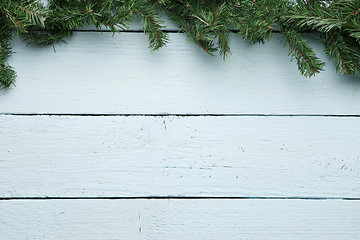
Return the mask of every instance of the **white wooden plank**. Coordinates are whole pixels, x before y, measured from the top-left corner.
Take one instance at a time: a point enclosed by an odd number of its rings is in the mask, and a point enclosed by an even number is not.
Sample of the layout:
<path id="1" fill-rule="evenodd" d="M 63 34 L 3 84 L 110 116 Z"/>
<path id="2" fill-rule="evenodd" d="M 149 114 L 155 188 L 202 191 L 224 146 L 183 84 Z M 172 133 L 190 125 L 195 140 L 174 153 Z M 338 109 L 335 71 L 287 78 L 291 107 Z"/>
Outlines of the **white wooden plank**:
<path id="1" fill-rule="evenodd" d="M 360 118 L 308 117 L 77 117 L 40 116 L 36 117 L 13 116 L 0 116 L 0 168 L 2 172 L 0 176 L 0 197 L 88 196 L 267 196 L 304 197 L 360 197 L 360 157 L 359 146 Z"/>
<path id="2" fill-rule="evenodd" d="M 238 37 L 233 37 L 232 46 L 233 54 L 230 60 L 224 62 L 220 57 L 210 57 L 199 48 L 187 42 L 185 35 L 178 33 L 170 34 L 172 40 L 167 47 L 151 54 L 148 48 L 147 37 L 141 33 L 125 33 L 111 37 L 112 33 L 75 33 L 73 38 L 68 40 L 68 45 L 57 46 L 55 54 L 52 48 L 26 47 L 26 44 L 17 39 L 13 41 L 15 54 L 10 58 L 10 64 L 15 67 L 18 74 L 17 86 L 5 91 L 0 91 L 0 113 L 149 113 L 153 114 L 164 113 L 244 113 L 303 114 L 360 114 L 360 89 L 359 77 L 343 77 L 335 73 L 331 61 L 327 66 L 326 71 L 311 79 L 306 79 L 298 73 L 296 64 L 290 61 L 286 51 L 280 43 L 280 37 L 274 33 L 274 39 L 264 45 L 250 45 L 244 42 Z M 320 42 L 313 37 L 309 41 L 322 59 L 327 60 Z"/>
<path id="3" fill-rule="evenodd" d="M 0 201 L 0 233 L 2 239 L 11 240 L 40 239 L 88 239 L 102 239 L 107 240 L 114 239 L 138 239 L 139 213 L 141 209 L 141 201 L 128 201 Z"/>
<path id="4" fill-rule="evenodd" d="M 320 201 L 298 200 L 57 200 L 35 201 L 27 200 L 25 201 L 0 201 L 0 232 L 3 239 L 11 240 L 28 239 L 84 239 L 129 240 L 136 239 L 144 240 L 155 239 L 159 240 L 178 239 L 217 239 L 237 239 L 322 239 L 326 240 L 351 239 L 357 239 L 360 234 L 360 201 Z"/>

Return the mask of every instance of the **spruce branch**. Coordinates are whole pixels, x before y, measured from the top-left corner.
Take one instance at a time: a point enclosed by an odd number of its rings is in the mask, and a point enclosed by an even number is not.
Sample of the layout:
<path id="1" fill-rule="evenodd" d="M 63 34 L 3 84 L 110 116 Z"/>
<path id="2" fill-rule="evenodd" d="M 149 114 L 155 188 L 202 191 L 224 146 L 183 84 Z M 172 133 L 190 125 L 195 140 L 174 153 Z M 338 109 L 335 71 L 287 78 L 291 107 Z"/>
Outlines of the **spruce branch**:
<path id="1" fill-rule="evenodd" d="M 16 76 L 15 72 L 6 62 L 11 53 L 11 47 L 8 40 L 12 39 L 5 28 L 4 20 L 0 18 L 0 70 L 0 89 L 6 88 L 13 84 L 15 80 Z"/>
<path id="2" fill-rule="evenodd" d="M 336 70 L 341 72 L 343 74 L 354 74 L 355 72 L 360 70 L 360 49 L 354 49 L 349 46 L 349 40 L 347 41 L 342 35 L 337 32 L 333 32 L 326 34 L 325 43 L 326 47 L 325 52 L 333 59 L 335 66 Z"/>
<path id="3" fill-rule="evenodd" d="M 298 0 L 296 5 L 292 6 L 286 15 L 282 16 L 281 19 L 285 21 L 285 25 L 293 29 L 297 29 L 314 30 L 320 32 L 328 32 L 337 29 L 341 29 L 346 23 L 345 19 L 342 19 L 339 10 L 334 7 L 334 5 L 329 5 L 324 1 L 315 0 L 311 1 Z"/>
<path id="4" fill-rule="evenodd" d="M 301 34 L 291 30 L 283 31 L 284 39 L 288 50 L 290 55 L 292 56 L 292 60 L 296 59 L 300 73 L 306 77 L 311 77 L 323 70 L 324 62 L 317 58 L 311 47 L 307 45 L 306 41 L 302 38 Z"/>
<path id="5" fill-rule="evenodd" d="M 45 23 L 46 17 L 45 17 L 47 13 L 46 12 L 41 4 L 36 2 L 24 1 L 24 3 L 19 6 L 20 10 L 22 10 L 22 12 L 26 14 L 26 16 L 27 20 L 33 24 L 34 26 L 45 27 Z"/>
<path id="6" fill-rule="evenodd" d="M 235 16 L 233 24 L 242 36 L 251 43 L 257 43 L 255 42 L 263 43 L 271 37 L 274 27 L 278 26 L 277 17 L 284 14 L 281 13 L 286 9 L 288 4 L 283 0 L 276 1 L 266 0 L 259 0 L 255 1 L 235 1 Z"/>
<path id="7" fill-rule="evenodd" d="M 197 31 L 205 33 L 203 39 L 206 41 L 208 46 L 204 49 L 200 43 L 200 45 L 204 50 L 210 54 L 218 50 L 220 54 L 224 60 L 230 53 L 230 33 L 227 27 L 229 19 L 228 11 L 229 7 L 226 2 L 218 3 L 214 0 L 213 4 L 209 5 L 207 9 L 203 9 L 198 13 L 194 11 L 192 15 L 195 19 L 195 22 L 194 26 Z M 217 44 L 215 41 L 217 38 Z"/>
<path id="8" fill-rule="evenodd" d="M 66 29 L 56 29 L 54 30 L 44 30 L 32 31 L 28 32 L 25 34 L 23 34 L 23 39 L 29 43 L 30 44 L 32 44 L 42 46 L 46 46 L 54 44 L 59 42 L 63 42 L 66 43 L 64 39 L 67 37 L 72 36 L 73 31 Z"/>
<path id="9" fill-rule="evenodd" d="M 214 42 L 215 39 L 216 38 L 205 33 L 202 33 L 201 30 L 193 26 L 188 23 L 184 23 L 186 24 L 182 26 L 182 30 L 188 35 L 190 41 L 194 43 L 204 50 L 209 55 L 213 56 L 217 49 Z"/>
<path id="10" fill-rule="evenodd" d="M 100 12 L 102 13 L 102 17 L 100 21 L 94 25 L 100 30 L 103 24 L 106 28 L 108 28 L 113 32 L 119 32 L 118 28 L 124 30 L 128 28 L 132 21 L 134 16 L 134 14 L 132 10 L 132 5 L 133 5 L 131 1 L 127 1 L 120 4 L 119 3 L 118 1 L 110 0 L 101 3 Z"/>
<path id="11" fill-rule="evenodd" d="M 210 55 L 214 55 L 213 53 L 218 50 L 214 42 L 216 37 L 214 33 L 210 31 L 211 16 L 209 15 L 208 10 L 209 6 L 203 6 L 200 2 L 196 1 L 186 0 L 185 1 L 179 0 L 175 0 L 173 1 L 169 1 L 167 5 L 165 10 L 171 20 L 175 22 L 179 26 L 180 30 L 187 34 L 189 40 L 197 45 Z"/>
<path id="12" fill-rule="evenodd" d="M 157 50 L 167 44 L 169 40 L 168 34 L 164 31 L 165 28 L 162 21 L 159 19 L 158 14 L 153 4 L 149 4 L 145 2 L 139 1 L 133 8 L 135 12 L 139 13 L 143 20 L 144 24 L 144 32 L 148 35 L 149 39 L 149 47 L 153 50 Z"/>
<path id="13" fill-rule="evenodd" d="M 344 18 L 348 20 L 355 19 L 359 20 L 360 14 L 360 1 L 356 0 L 337 0 L 339 1 L 334 1 L 334 2 L 331 6 L 332 9 L 336 9 L 336 11 L 340 13 Z"/>
<path id="14" fill-rule="evenodd" d="M 16 74 L 12 67 L 8 65 L 2 65 L 1 63 L 0 68 L 0 90 L 7 88 L 14 84 L 16 78 Z"/>
<path id="15" fill-rule="evenodd" d="M 341 29 L 341 28 L 345 23 L 340 20 L 336 18 L 331 18 L 319 16 L 289 15 L 287 16 L 281 17 L 285 20 L 285 24 L 290 26 L 292 28 L 299 29 L 306 28 L 319 31 L 319 32 L 323 32 L 325 33 L 330 31 L 333 30 Z"/>
<path id="16" fill-rule="evenodd" d="M 354 31 L 356 32 L 351 32 L 350 35 L 351 37 L 355 38 L 358 43 L 360 43 L 360 31 Z"/>
<path id="17" fill-rule="evenodd" d="M 221 32 L 220 30 L 217 36 L 218 38 L 218 43 L 220 56 L 222 56 L 224 60 L 231 54 L 230 49 L 230 41 L 231 41 L 230 37 L 230 33 L 227 29 L 223 29 Z"/>
<path id="18" fill-rule="evenodd" d="M 23 21 L 25 20 L 23 19 L 21 19 L 21 15 L 19 16 L 17 15 L 18 11 L 17 13 L 14 9 L 18 9 L 18 6 L 15 5 L 19 3 L 13 3 L 9 1 L 7 5 L 8 6 L 0 6 L 0 12 L 3 14 L 4 18 L 4 22 L 9 30 L 14 30 L 17 36 L 18 36 L 22 33 L 26 33 L 27 31 L 26 26 L 27 28 L 28 23 Z"/>

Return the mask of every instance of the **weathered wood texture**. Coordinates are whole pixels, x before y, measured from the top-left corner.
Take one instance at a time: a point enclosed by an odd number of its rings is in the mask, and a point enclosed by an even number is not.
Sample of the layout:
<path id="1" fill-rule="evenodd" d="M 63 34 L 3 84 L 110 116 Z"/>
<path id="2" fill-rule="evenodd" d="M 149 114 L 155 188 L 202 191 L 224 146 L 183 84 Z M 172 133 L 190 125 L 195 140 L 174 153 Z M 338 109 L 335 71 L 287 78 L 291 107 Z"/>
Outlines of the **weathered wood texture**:
<path id="1" fill-rule="evenodd" d="M 360 201 L 317 201 L 295 200 L 138 200 L 55 200 L 34 201 L 29 200 L 25 201 L 0 201 L 0 233 L 3 239 L 9 240 L 32 239 L 62 239 L 93 240 L 97 239 L 118 240 L 164 240 L 205 239 L 209 240 L 252 239 L 294 239 L 344 240 L 357 239 L 360 235 Z"/>
<path id="2" fill-rule="evenodd" d="M 360 118 L 316 117 L 95 117 L 1 116 L 2 136 L 0 140 L 0 168 L 3 172 L 0 176 L 0 197 L 86 196 L 246 196 L 323 197 L 360 197 L 360 169 L 359 136 Z"/>
<path id="3" fill-rule="evenodd" d="M 147 48 L 147 37 L 141 33 L 125 33 L 111 37 L 112 33 L 76 32 L 67 44 L 56 48 L 56 53 L 50 48 L 28 47 L 17 38 L 13 40 L 15 54 L 9 60 L 18 73 L 17 86 L 0 92 L 0 211 L 0 239 L 13 240 L 34 239 L 212 239 L 357 239 L 360 235 L 360 200 L 312 200 L 308 198 L 360 198 L 360 118 L 354 115 L 360 115 L 360 77 L 344 77 L 336 74 L 329 60 L 326 71 L 311 79 L 306 79 L 299 74 L 295 63 L 290 62 L 277 34 L 265 45 L 250 45 L 233 36 L 231 59 L 224 62 L 221 58 L 207 56 L 202 50 L 187 42 L 185 34 L 171 33 L 171 43 L 165 48 L 153 53 Z M 109 197 L 146 197 L 150 196 L 181 197 L 204 197 L 209 199 L 148 200 L 132 199 L 100 200 Z M 309 41 L 321 58 L 327 60 L 320 41 L 311 35 Z M 277 197 L 282 199 L 211 199 L 211 197 Z M 196 117 L 162 116 L 167 113 L 189 115 L 200 114 L 217 116 Z M 153 114 L 153 116 L 122 116 L 126 114 Z M 265 117 L 261 114 L 278 114 L 283 116 Z M 52 200 L 30 200 L 45 197 L 55 198 Z M 99 114 L 118 114 L 118 116 L 99 116 Z M 346 115 L 346 117 L 332 117 L 328 115 Z M 295 117 L 285 116 L 291 114 L 304 115 Z M 254 116 L 239 116 L 239 114 L 254 114 Z M 90 199 L 79 200 L 82 196 Z"/>
<path id="4" fill-rule="evenodd" d="M 336 74 L 331 61 L 328 61 L 326 71 L 311 79 L 306 79 L 298 73 L 296 64 L 291 62 L 286 50 L 280 42 L 280 38 L 276 33 L 270 42 L 263 45 L 249 45 L 238 37 L 233 36 L 232 47 L 233 56 L 225 62 L 219 57 L 210 57 L 195 45 L 188 43 L 184 34 L 170 33 L 171 41 L 167 47 L 153 53 L 147 48 L 147 37 L 142 33 L 123 33 L 112 37 L 111 33 L 87 33 L 78 33 L 55 51 L 50 47 L 45 48 L 29 47 L 18 39 L 13 40 L 15 54 L 10 58 L 10 64 L 14 66 L 18 73 L 17 87 L 1 92 L 0 113 L 149 113 L 153 114 L 164 113 L 226 113 L 323 114 L 360 114 L 360 93 L 359 89 L 360 85 L 359 77 L 344 77 Z M 322 42 L 313 37 L 308 40 L 324 61 L 328 59 L 323 53 Z"/>

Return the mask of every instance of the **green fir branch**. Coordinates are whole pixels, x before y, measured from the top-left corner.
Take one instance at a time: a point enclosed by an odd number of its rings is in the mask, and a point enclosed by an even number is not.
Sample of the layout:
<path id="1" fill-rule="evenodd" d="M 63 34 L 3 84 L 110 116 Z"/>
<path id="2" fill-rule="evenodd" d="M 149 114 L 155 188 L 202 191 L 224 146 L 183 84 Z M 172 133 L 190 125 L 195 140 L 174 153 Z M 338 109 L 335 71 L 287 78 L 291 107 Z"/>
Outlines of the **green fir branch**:
<path id="1" fill-rule="evenodd" d="M 118 1 L 111 0 L 102 2 L 100 6 L 101 6 L 99 11 L 102 13 L 102 17 L 100 21 L 94 25 L 99 29 L 103 26 L 110 29 L 113 32 L 119 32 L 119 29 L 126 30 L 132 22 L 134 15 L 132 8 L 133 5 L 131 1 L 127 1 L 122 3 L 123 4 L 118 4 Z"/>
<path id="2" fill-rule="evenodd" d="M 357 40 L 359 44 L 360 42 L 360 31 L 356 31 L 352 32 L 348 35 L 356 39 L 356 42 Z"/>
<path id="3" fill-rule="evenodd" d="M 27 20 L 33 24 L 34 26 L 45 27 L 45 22 L 47 13 L 44 9 L 44 8 L 40 3 L 36 2 L 24 1 L 19 7 L 21 12 L 25 13 Z"/>
<path id="4" fill-rule="evenodd" d="M 0 70 L 0 89 L 7 88 L 13 84 L 14 84 L 15 78 L 16 78 L 16 74 L 12 67 L 7 64 L 6 62 L 8 58 L 11 54 L 11 47 L 8 40 L 12 39 L 5 28 L 4 20 L 0 18 Z"/>
<path id="5" fill-rule="evenodd" d="M 294 31 L 284 31 L 283 33 L 285 42 L 290 55 L 292 56 L 292 60 L 296 59 L 300 73 L 306 77 L 311 77 L 323 70 L 325 63 L 316 57 L 316 55 L 309 45 L 307 45 L 306 41 L 302 38 L 301 34 Z"/>
<path id="6" fill-rule="evenodd" d="M 336 1 L 331 5 L 332 10 L 333 9 L 337 9 L 335 10 L 340 13 L 344 18 L 345 19 L 350 20 L 354 19 L 359 20 L 360 16 L 360 1 L 356 0 L 340 0 Z"/>
<path id="7" fill-rule="evenodd" d="M 165 27 L 163 24 L 163 21 L 159 19 L 158 14 L 156 10 L 154 5 L 152 4 L 147 3 L 147 1 L 138 1 L 136 5 L 133 7 L 134 11 L 138 13 L 142 18 L 144 23 L 143 27 L 144 31 L 148 36 L 149 40 L 149 47 L 153 50 L 157 50 L 167 44 L 169 40 L 168 34 L 164 31 Z"/>
<path id="8" fill-rule="evenodd" d="M 325 44 L 326 46 L 325 52 L 333 59 L 335 66 L 336 70 L 341 72 L 343 74 L 354 74 L 355 72 L 360 70 L 360 48 L 354 50 L 349 43 L 350 40 L 346 40 L 342 35 L 336 32 L 333 32 L 326 34 Z"/>
<path id="9" fill-rule="evenodd" d="M 208 6 L 204 6 L 204 8 L 200 8 L 199 1 L 193 1 L 189 0 L 181 1 L 182 0 L 176 1 L 169 1 L 166 6 L 165 10 L 171 20 L 175 22 L 179 26 L 180 30 L 187 34 L 189 41 L 190 41 L 197 45 L 207 53 L 207 54 L 212 55 L 218 50 L 215 45 L 215 40 L 216 36 L 214 34 L 210 34 L 210 16 L 207 16 L 207 10 Z"/>

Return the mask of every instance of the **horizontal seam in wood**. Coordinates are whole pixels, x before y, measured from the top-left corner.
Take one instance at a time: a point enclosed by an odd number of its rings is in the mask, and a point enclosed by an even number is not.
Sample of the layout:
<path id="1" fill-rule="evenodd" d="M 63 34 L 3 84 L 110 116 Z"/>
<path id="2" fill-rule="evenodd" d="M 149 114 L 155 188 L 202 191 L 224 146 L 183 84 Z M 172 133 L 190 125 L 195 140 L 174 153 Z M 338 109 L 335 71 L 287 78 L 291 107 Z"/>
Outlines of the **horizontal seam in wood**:
<path id="1" fill-rule="evenodd" d="M 116 33 L 116 32 L 121 33 L 144 33 L 144 30 L 139 29 L 135 30 L 127 29 L 129 30 L 119 30 L 115 32 L 113 31 L 109 30 L 90 29 L 74 29 L 76 30 L 71 30 L 71 32 L 87 32 L 106 33 Z M 170 30 L 163 30 L 163 32 L 168 33 L 179 33 L 183 34 L 187 32 L 180 30 L 174 30 L 168 29 Z M 240 33 L 240 30 L 228 30 L 232 33 Z M 271 32 L 274 33 L 282 33 L 279 31 L 275 30 Z M 37 30 L 40 32 L 44 32 L 46 30 Z M 51 30 L 48 31 L 51 32 Z"/>
<path id="2" fill-rule="evenodd" d="M 0 116 L 25 116 L 23 117 L 32 116 L 56 116 L 63 117 L 61 116 L 72 117 L 118 117 L 116 116 L 123 117 L 345 117 L 356 118 L 360 117 L 360 114 L 261 114 L 255 113 L 233 114 L 210 113 L 200 114 L 176 114 L 178 113 L 171 114 L 165 113 L 153 114 L 149 114 L 115 113 L 108 113 L 110 114 L 104 113 L 0 113 Z"/>
<path id="3" fill-rule="evenodd" d="M 19 200 L 111 200 L 142 199 L 174 199 L 185 200 L 218 199 L 231 200 L 229 199 L 248 200 L 257 200 L 255 199 L 262 200 L 337 200 L 356 201 L 360 201 L 360 198 L 342 197 L 260 197 L 262 196 L 254 197 L 244 197 L 238 196 L 220 197 L 202 196 L 204 197 L 190 196 L 143 196 L 141 197 L 8 197 L 4 197 L 0 198 L 0 201 Z"/>

